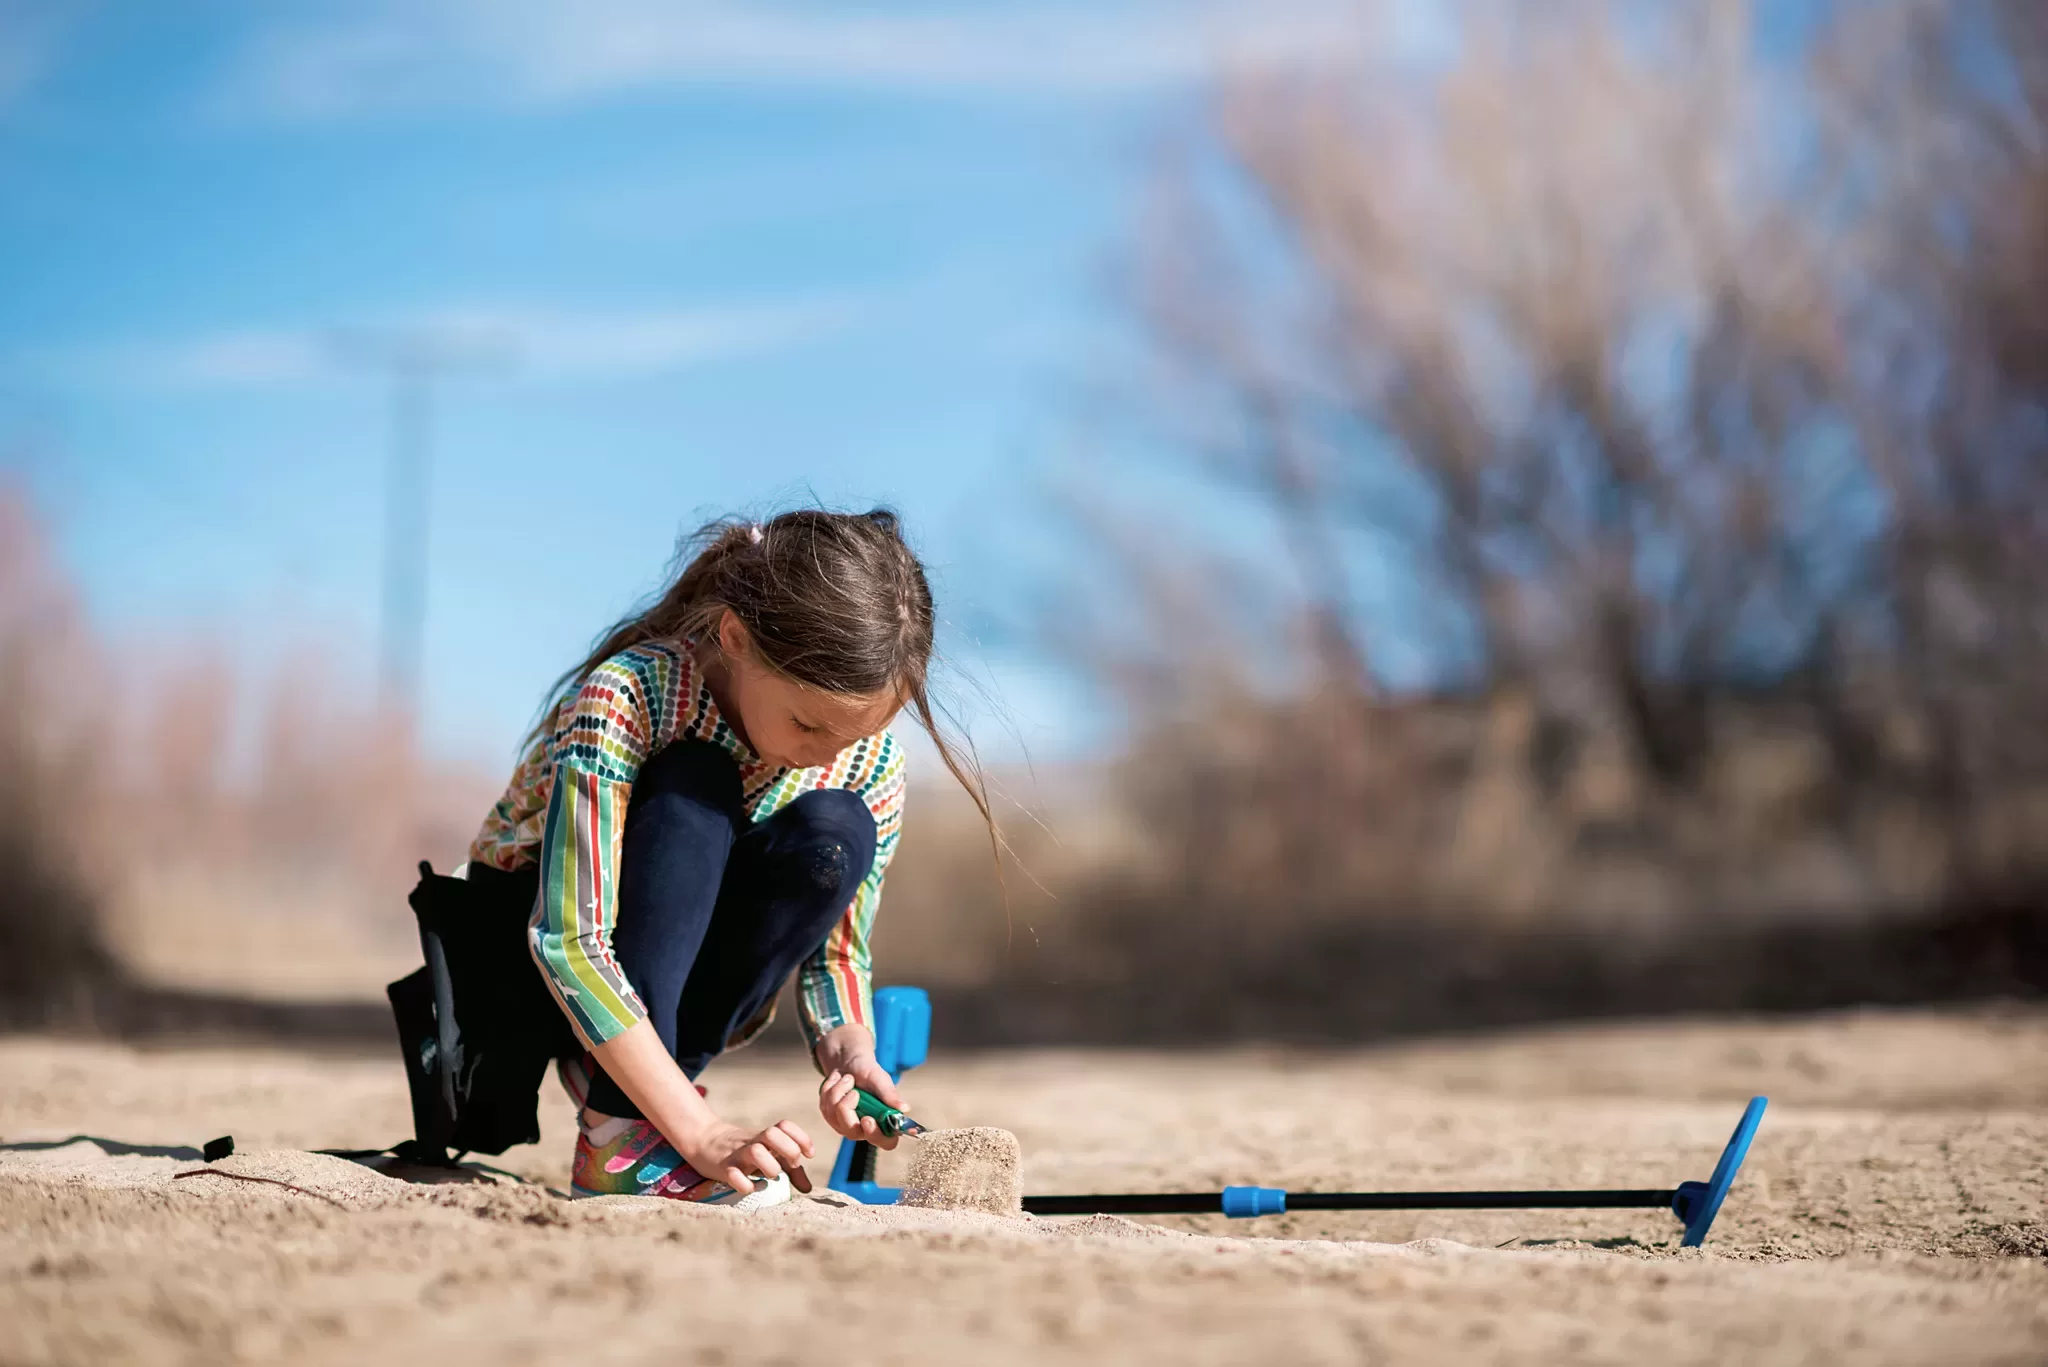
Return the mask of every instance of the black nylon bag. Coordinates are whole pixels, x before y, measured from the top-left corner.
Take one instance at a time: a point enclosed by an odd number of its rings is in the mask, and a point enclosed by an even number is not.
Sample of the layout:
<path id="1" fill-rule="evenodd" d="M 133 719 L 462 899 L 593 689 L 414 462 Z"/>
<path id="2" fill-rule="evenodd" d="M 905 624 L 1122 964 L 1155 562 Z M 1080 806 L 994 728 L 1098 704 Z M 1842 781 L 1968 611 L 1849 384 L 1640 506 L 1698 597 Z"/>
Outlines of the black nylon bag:
<path id="1" fill-rule="evenodd" d="M 472 867 L 469 880 L 438 875 L 422 860 L 420 880 L 408 899 L 418 922 L 425 967 L 386 988 L 400 1037 L 412 1104 L 417 1158 L 445 1162 L 448 1149 L 497 1155 L 513 1145 L 539 1141 L 538 1092 L 549 1061 L 579 1049 L 565 1017 L 544 985 L 527 949 L 527 928 L 537 889 L 537 874 Z"/>

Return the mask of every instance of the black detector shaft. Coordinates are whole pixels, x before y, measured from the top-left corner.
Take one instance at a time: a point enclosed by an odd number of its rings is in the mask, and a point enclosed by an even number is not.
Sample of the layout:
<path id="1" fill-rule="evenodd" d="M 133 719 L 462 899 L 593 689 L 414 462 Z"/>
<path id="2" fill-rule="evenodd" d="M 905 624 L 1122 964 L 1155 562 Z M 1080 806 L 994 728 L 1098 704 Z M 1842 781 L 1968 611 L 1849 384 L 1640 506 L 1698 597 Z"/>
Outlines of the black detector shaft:
<path id="1" fill-rule="evenodd" d="M 1277 1188 L 1235 1187 L 1220 1191 L 1189 1193 L 1150 1193 L 1024 1196 L 1024 1211 L 1037 1215 L 1126 1214 L 1228 1214 L 1236 1216 L 1311 1210 L 1346 1210 L 1671 1208 L 1678 1195 L 1677 1189 L 1417 1192 L 1284 1192 L 1284 1206 L 1276 1206 L 1270 1196 Z M 1245 1209 L 1252 1206 L 1267 1206 L 1271 1209 Z"/>

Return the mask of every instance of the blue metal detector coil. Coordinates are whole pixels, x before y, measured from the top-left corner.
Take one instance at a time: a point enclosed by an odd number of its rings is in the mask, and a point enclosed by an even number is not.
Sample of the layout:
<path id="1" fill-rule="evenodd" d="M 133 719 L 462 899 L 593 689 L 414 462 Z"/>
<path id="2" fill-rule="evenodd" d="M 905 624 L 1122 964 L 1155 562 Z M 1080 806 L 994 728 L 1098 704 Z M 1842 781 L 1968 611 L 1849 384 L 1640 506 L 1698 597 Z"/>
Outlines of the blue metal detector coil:
<path id="1" fill-rule="evenodd" d="M 1680 1184 L 1672 1203 L 1673 1212 L 1686 1226 L 1682 1247 L 1697 1247 L 1703 1243 L 1746 1157 L 1767 1105 L 1767 1097 L 1757 1096 L 1750 1100 L 1730 1140 L 1722 1152 L 1711 1177 L 1706 1183 L 1689 1181 Z"/>

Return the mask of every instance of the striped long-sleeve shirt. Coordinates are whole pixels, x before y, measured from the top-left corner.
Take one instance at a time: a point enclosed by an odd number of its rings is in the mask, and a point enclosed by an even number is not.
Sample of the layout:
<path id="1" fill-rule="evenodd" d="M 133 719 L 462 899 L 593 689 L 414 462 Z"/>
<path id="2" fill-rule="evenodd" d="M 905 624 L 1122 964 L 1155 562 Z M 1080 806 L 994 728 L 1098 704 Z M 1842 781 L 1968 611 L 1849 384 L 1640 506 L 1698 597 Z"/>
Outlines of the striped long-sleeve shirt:
<path id="1" fill-rule="evenodd" d="M 615 1037 L 648 1014 L 612 952 L 624 824 L 634 780 L 643 762 L 674 740 L 709 740 L 730 751 L 738 765 L 746 814 L 763 821 L 807 790 L 837 788 L 861 795 L 877 822 L 875 862 L 822 946 L 800 967 L 797 977 L 800 1022 L 810 1045 L 842 1023 L 872 1024 L 869 940 L 886 868 L 900 836 L 905 779 L 904 750 L 889 731 L 854 743 L 823 768 L 778 768 L 754 755 L 722 718 L 690 652 L 669 641 L 635 646 L 604 661 L 558 701 L 472 845 L 471 860 L 508 871 L 539 863 L 541 887 L 529 929 L 533 956 L 580 1037 L 590 1046 Z M 729 1043 L 743 1044 L 769 1022 L 772 1006 Z"/>

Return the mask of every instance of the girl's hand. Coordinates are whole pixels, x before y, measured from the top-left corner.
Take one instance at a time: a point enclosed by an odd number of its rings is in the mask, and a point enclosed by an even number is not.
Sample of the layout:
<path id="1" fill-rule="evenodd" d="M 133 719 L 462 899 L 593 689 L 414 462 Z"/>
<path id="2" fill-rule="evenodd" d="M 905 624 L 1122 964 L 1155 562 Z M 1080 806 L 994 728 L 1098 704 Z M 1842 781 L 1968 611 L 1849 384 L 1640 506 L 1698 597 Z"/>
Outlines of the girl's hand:
<path id="1" fill-rule="evenodd" d="M 865 1090 L 892 1107 L 903 1109 L 903 1102 L 893 1082 L 870 1053 L 853 1055 L 841 1067 L 828 1072 L 820 1088 L 819 1110 L 834 1131 L 845 1137 L 871 1143 L 882 1149 L 894 1149 L 898 1137 L 884 1134 L 874 1119 L 857 1115 L 855 1088 Z"/>
<path id="2" fill-rule="evenodd" d="M 620 1034 L 596 1046 L 593 1051 L 599 1063 L 699 1175 L 723 1182 L 744 1194 L 754 1191 L 753 1175 L 771 1179 L 785 1172 L 799 1192 L 813 1190 L 800 1160 L 813 1155 L 812 1142 L 801 1128 L 786 1120 L 755 1134 L 718 1118 L 680 1068 L 645 1017 Z"/>
<path id="3" fill-rule="evenodd" d="M 688 1144 L 678 1144 L 677 1149 L 700 1175 L 718 1180 L 744 1194 L 755 1190 L 753 1177 L 769 1180 L 784 1172 L 798 1191 L 808 1193 L 813 1188 L 801 1161 L 814 1155 L 813 1142 L 796 1123 L 786 1120 L 756 1134 L 717 1119 Z"/>

